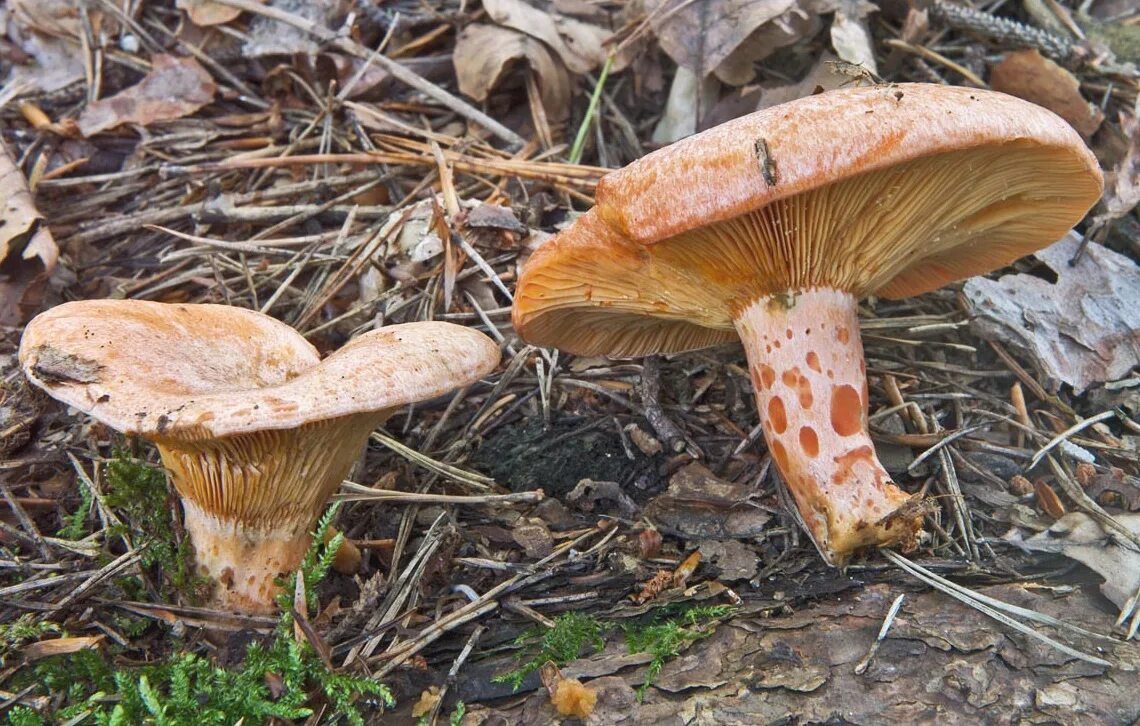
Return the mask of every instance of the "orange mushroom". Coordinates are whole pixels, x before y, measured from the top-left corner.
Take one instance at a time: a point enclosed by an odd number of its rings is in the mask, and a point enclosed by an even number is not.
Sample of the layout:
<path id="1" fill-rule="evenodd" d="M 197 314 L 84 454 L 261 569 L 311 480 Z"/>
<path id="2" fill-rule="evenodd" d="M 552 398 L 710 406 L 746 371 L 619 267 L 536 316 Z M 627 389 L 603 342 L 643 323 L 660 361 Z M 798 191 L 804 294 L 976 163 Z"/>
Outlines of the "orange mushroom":
<path id="1" fill-rule="evenodd" d="M 1069 125 L 1049 111 L 1013 97 L 979 90 L 914 83 L 835 90 L 760 111 L 675 143 L 604 177 L 597 186 L 596 206 L 533 255 L 520 278 L 513 311 L 514 326 L 527 341 L 586 355 L 630 356 L 690 350 L 739 339 L 744 343 L 768 448 L 820 553 L 828 563 L 841 564 L 860 546 L 911 543 L 921 527 L 921 515 L 878 462 L 867 428 L 868 397 L 856 301 L 870 293 L 893 299 L 917 294 L 999 267 L 1060 238 L 1098 200 L 1103 184 L 1095 159 Z"/>
<path id="2" fill-rule="evenodd" d="M 498 347 L 483 334 L 454 324 L 430 322 L 391 326 L 360 335 L 323 360 L 298 332 L 267 315 L 223 305 L 187 305 L 125 300 L 91 300 L 62 304 L 35 317 L 24 330 L 18 357 L 28 378 L 53 396 L 117 430 L 154 441 L 183 504 L 185 526 L 193 547 L 198 572 L 214 581 L 213 604 L 251 612 L 273 611 L 277 577 L 297 569 L 310 542 L 310 532 L 326 503 L 360 455 L 370 433 L 398 408 L 469 384 L 493 370 L 500 358 Z"/>

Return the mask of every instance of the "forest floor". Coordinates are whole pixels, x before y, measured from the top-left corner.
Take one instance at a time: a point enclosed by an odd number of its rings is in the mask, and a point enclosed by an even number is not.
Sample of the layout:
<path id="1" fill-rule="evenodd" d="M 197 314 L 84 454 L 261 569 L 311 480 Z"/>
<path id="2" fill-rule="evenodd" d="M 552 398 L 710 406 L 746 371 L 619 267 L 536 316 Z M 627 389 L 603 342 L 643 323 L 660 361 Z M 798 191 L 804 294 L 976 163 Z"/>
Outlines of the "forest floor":
<path id="1" fill-rule="evenodd" d="M 1140 717 L 1140 612 L 1140 299 L 1140 107 L 1140 12 L 1130 0 L 987 2 L 823 0 L 446 0 L 442 2 L 186 0 L 9 1 L 0 11 L 0 196 L 9 202 L 0 237 L 0 713 L 12 723 L 574 723 L 551 701 L 558 682 L 577 678 L 588 692 L 577 713 L 590 724 L 929 723 L 1135 723 Z M 1058 246 L 986 276 L 1023 295 L 1016 318 L 990 313 L 961 282 L 913 299 L 861 302 L 873 438 L 880 458 L 903 489 L 930 497 L 924 536 L 912 552 L 868 552 L 841 570 L 826 566 L 790 511 L 761 436 L 746 360 L 739 345 L 633 360 L 575 357 L 525 344 L 511 328 L 511 293 L 527 256 L 591 205 L 599 177 L 695 130 L 824 89 L 911 81 L 994 88 L 1050 107 L 1084 136 L 1106 173 L 1105 197 Z M 190 569 L 179 508 L 152 449 L 48 398 L 25 382 L 15 355 L 25 322 L 60 301 L 109 297 L 233 305 L 265 312 L 295 327 L 324 354 L 375 326 L 437 319 L 478 328 L 501 344 L 502 365 L 478 384 L 392 415 L 339 495 L 333 524 L 365 554 L 358 573 L 315 572 L 315 601 L 291 618 L 231 617 L 221 640 Z"/>

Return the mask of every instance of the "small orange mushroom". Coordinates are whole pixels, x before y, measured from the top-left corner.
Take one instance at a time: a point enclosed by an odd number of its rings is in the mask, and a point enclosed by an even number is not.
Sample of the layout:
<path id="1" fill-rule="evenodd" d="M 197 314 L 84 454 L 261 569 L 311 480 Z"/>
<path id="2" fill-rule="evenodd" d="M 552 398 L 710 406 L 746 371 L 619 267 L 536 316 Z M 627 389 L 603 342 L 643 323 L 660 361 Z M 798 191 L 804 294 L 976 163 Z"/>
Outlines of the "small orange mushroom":
<path id="1" fill-rule="evenodd" d="M 370 433 L 398 408 L 474 382 L 494 369 L 501 355 L 492 340 L 473 330 L 441 321 L 396 325 L 362 334 L 325 359 L 294 329 L 266 315 L 229 306 L 169 304 L 128 300 L 92 300 L 67 303 L 40 314 L 25 327 L 18 356 L 27 378 L 56 398 L 116 429 L 154 442 L 180 496 L 198 570 L 214 582 L 212 601 L 216 606 L 254 612 L 272 612 L 278 588 L 275 578 L 297 569 L 310 542 L 310 532 L 328 500 L 359 457 Z M 338 551 L 337 567 L 353 569 L 353 547 Z"/>
<path id="2" fill-rule="evenodd" d="M 909 501 L 877 460 L 867 428 L 868 396 L 856 301 L 870 294 L 896 299 L 932 290 L 952 281 L 998 268 L 1061 237 L 1098 200 L 1104 183 L 1095 159 L 1069 124 L 1043 108 L 1006 95 L 973 89 L 919 84 L 894 84 L 827 92 L 754 113 L 673 144 L 604 177 L 597 186 L 595 207 L 532 255 L 520 279 L 513 311 L 514 326 L 527 341 L 586 355 L 630 356 L 697 349 L 738 339 L 744 343 L 767 446 L 823 559 L 839 565 L 861 546 L 912 542 L 921 526 L 921 508 L 903 506 Z"/>

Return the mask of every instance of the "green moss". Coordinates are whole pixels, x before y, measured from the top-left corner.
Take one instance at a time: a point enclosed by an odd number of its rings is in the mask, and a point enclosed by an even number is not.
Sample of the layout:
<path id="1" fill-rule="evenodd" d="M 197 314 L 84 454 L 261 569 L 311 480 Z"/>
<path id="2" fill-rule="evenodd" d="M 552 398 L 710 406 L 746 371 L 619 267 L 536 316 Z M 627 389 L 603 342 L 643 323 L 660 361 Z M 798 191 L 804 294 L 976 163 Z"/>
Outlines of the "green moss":
<path id="1" fill-rule="evenodd" d="M 54 635 L 58 636 L 64 634 L 60 626 L 49 621 L 41 621 L 34 613 L 26 613 L 11 623 L 0 624 L 0 666 L 4 666 L 8 657 L 22 646 L 28 643 L 39 640 L 46 635 Z"/>
<path id="2" fill-rule="evenodd" d="M 709 636 L 714 632 L 719 620 L 732 613 L 734 609 L 730 606 L 697 606 L 684 609 L 678 616 L 670 617 L 670 612 L 676 609 L 671 607 L 658 609 L 652 613 L 648 621 L 638 624 L 623 626 L 627 647 L 630 653 L 646 652 L 653 656 L 642 684 L 637 691 L 638 701 L 642 700 L 647 690 L 658 676 L 663 665 L 670 659 L 677 656 L 686 645 Z"/>
<path id="3" fill-rule="evenodd" d="M 109 528 L 108 536 L 131 536 L 133 545 L 141 550 L 141 565 L 146 568 L 158 568 L 162 579 L 174 592 L 191 597 L 203 584 L 202 579 L 193 575 L 191 546 L 188 540 L 177 541 L 174 532 L 171 506 L 173 499 L 169 497 L 165 474 L 161 470 L 117 451 L 116 457 L 107 462 L 105 473 L 107 488 L 104 502 L 124 519 L 128 526 Z"/>
<path id="4" fill-rule="evenodd" d="M 525 633 L 516 640 L 517 645 L 526 646 L 538 638 L 537 652 L 515 669 L 494 677 L 494 682 L 503 683 L 510 683 L 515 690 L 520 688 L 525 678 L 548 661 L 552 661 L 558 665 L 562 665 L 581 656 L 584 649 L 595 652 L 605 646 L 604 625 L 592 616 L 571 612 L 555 618 L 554 627 L 545 629 L 539 638 L 539 633 L 532 631 Z"/>
<path id="5" fill-rule="evenodd" d="M 363 723 L 363 717 L 353 701 L 359 695 L 373 695 L 389 706 L 395 703 L 388 689 L 379 681 L 328 671 L 310 648 L 287 637 L 276 637 L 270 646 L 250 645 L 240 671 L 225 670 L 196 653 L 180 652 L 155 665 L 113 668 L 101 653 L 93 650 L 47 659 L 34 668 L 34 678 L 48 694 L 64 694 L 64 706 L 53 716 L 61 722 L 87 714 L 80 723 L 105 724 L 194 724 L 198 726 L 229 726 L 239 721 L 251 725 L 264 723 L 271 719 L 302 719 L 313 714 L 309 696 L 312 689 L 327 702 L 327 722 L 342 717 L 355 726 Z"/>
<path id="6" fill-rule="evenodd" d="M 1090 38 L 1101 42 L 1108 46 L 1119 61 L 1123 62 L 1140 63 L 1140 25 L 1128 25 L 1118 22 L 1102 22 L 1079 12 L 1077 19 L 1080 26 Z"/>

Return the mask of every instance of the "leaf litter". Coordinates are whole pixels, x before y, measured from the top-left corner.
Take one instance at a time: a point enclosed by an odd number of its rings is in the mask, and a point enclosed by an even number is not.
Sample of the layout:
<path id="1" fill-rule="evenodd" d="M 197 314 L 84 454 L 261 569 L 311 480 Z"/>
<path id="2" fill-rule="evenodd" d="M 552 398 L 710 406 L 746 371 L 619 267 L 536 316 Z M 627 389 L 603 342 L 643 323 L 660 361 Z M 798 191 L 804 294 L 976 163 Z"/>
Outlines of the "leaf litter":
<path id="1" fill-rule="evenodd" d="M 726 2 L 586 3 L 577 0 L 414 3 L 179 2 L 89 4 L 11 2 L 0 12 L 3 133 L 21 225 L 6 241 L 5 281 L 30 282 L 20 317 L 63 298 L 115 297 L 228 304 L 266 311 L 299 329 L 323 352 L 382 324 L 437 318 L 475 327 L 502 342 L 501 370 L 457 395 L 395 413 L 343 488 L 336 526 L 362 553 L 359 572 L 305 584 L 294 632 L 341 675 L 366 675 L 391 687 L 397 711 L 363 688 L 351 698 L 367 719 L 540 723 L 573 714 L 597 723 L 826 721 L 839 709 L 851 720 L 917 722 L 933 711 L 966 719 L 1134 721 L 1135 648 L 1119 643 L 1138 622 L 1131 580 L 1140 457 L 1135 340 L 1137 75 L 1127 41 L 1136 10 L 1107 0 L 974 10 L 947 3 Z M 1104 204 L 1072 237 L 1007 271 L 908 301 L 867 300 L 860 311 L 871 382 L 871 432 L 903 487 L 930 494 L 929 535 L 911 561 L 871 554 L 840 573 L 823 567 L 792 516 L 759 435 L 748 373 L 735 347 L 643 361 L 587 360 L 524 345 L 510 329 L 510 300 L 520 261 L 590 204 L 596 179 L 657 145 L 746 112 L 834 87 L 915 81 L 1001 87 L 1058 111 L 1084 132 L 1109 174 Z M 0 634 L 58 677 L 61 659 L 129 671 L 142 660 L 170 670 L 181 649 L 225 663 L 241 663 L 248 641 L 271 637 L 276 621 L 203 611 L 179 557 L 180 525 L 164 491 L 115 493 L 117 445 L 144 462 L 153 453 L 35 396 L 22 385 L 15 359 L 20 320 L 11 322 L 0 345 L 0 475 L 6 506 L 0 510 Z M 63 692 L 27 682 L 24 664 L 0 675 L 9 707 L 54 715 Z M 599 635 L 590 648 L 559 651 L 545 689 L 538 675 L 568 613 Z M 327 709 L 289 673 L 267 674 L 266 696 Z M 535 669 L 518 687 L 495 679 L 533 660 Z M 203 627 L 222 622 L 231 637 L 219 650 Z M 58 362 L 65 375 L 92 375 L 72 361 Z M 17 625 L 46 613 L 48 631 Z M 49 228 L 56 247 L 28 241 Z"/>

